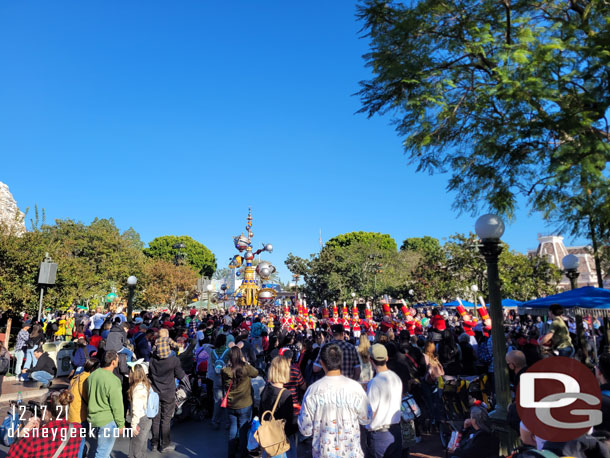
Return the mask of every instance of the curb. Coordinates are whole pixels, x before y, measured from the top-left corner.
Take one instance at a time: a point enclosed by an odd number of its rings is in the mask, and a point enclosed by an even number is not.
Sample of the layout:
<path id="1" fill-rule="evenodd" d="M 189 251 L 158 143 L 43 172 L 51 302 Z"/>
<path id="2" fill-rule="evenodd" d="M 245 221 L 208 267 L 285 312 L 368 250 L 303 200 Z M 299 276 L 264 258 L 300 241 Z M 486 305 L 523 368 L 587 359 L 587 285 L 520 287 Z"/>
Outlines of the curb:
<path id="1" fill-rule="evenodd" d="M 23 400 L 29 400 L 41 397 L 47 395 L 49 391 L 48 387 L 43 389 L 35 390 L 36 389 L 24 391 L 21 392 Z M 16 400 L 17 393 L 11 393 L 7 394 L 0 395 L 0 403 L 8 403 L 9 401 Z"/>

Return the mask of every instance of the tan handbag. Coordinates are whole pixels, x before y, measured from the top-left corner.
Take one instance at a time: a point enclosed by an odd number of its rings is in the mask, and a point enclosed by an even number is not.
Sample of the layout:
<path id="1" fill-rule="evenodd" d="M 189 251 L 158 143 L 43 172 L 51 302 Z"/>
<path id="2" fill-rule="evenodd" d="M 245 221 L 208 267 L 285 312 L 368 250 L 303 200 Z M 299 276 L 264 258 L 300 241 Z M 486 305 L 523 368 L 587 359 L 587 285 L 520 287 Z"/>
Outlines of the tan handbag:
<path id="1" fill-rule="evenodd" d="M 287 452 L 290 448 L 290 444 L 286 437 L 284 428 L 285 424 L 285 419 L 277 420 L 274 417 L 274 413 L 282 394 L 286 390 L 282 388 L 274 404 L 272 411 L 265 411 L 261 417 L 261 423 L 254 436 L 257 441 L 266 454 L 272 457 Z M 271 418 L 270 420 L 264 420 L 268 413 Z"/>

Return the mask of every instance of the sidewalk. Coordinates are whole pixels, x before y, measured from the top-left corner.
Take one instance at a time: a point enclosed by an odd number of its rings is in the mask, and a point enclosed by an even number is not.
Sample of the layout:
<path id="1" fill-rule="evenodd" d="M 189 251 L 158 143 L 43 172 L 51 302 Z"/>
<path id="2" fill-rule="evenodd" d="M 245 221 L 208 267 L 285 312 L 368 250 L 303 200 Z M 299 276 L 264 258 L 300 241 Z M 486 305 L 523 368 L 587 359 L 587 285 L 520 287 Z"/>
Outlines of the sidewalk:
<path id="1" fill-rule="evenodd" d="M 68 380 L 65 378 L 55 378 L 50 389 L 42 389 L 40 383 L 36 382 L 19 382 L 15 376 L 11 376 L 9 377 L 4 377 L 2 384 L 2 389 L 0 397 L 0 405 L 8 404 L 9 400 L 16 400 L 18 392 L 20 391 L 24 400 L 39 400 L 50 391 L 68 388 L 69 384 Z"/>

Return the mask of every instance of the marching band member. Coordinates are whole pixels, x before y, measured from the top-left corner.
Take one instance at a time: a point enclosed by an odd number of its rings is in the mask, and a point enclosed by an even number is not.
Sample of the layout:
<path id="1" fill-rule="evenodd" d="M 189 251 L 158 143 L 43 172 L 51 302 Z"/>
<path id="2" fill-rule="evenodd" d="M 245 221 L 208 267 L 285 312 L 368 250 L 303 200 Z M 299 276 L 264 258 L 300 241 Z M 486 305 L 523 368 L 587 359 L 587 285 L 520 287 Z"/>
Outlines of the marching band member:
<path id="1" fill-rule="evenodd" d="M 355 339 L 359 339 L 361 334 L 361 320 L 359 316 L 359 311 L 357 306 L 355 302 L 352 311 L 352 328 Z"/>
<path id="2" fill-rule="evenodd" d="M 345 331 L 349 333 L 351 329 L 351 322 L 349 314 L 348 308 L 345 302 L 344 303 L 343 308 L 342 313 L 343 311 L 343 315 L 341 323 L 343 324 Z"/>

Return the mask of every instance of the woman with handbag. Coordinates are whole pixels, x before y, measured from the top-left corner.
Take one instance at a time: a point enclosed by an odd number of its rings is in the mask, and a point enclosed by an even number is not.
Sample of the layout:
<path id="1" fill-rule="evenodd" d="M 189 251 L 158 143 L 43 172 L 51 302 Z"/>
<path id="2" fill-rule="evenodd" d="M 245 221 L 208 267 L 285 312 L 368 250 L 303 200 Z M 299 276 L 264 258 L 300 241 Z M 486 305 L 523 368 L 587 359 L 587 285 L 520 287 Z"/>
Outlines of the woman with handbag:
<path id="1" fill-rule="evenodd" d="M 421 386 L 423 396 L 429 413 L 434 424 L 438 424 L 440 417 L 440 400 L 437 394 L 437 379 L 445 375 L 444 369 L 438 358 L 434 342 L 428 342 L 425 346 L 424 356 L 426 364 L 426 373 L 424 377 L 424 382 Z"/>
<path id="2" fill-rule="evenodd" d="M 246 449 L 247 435 L 252 415 L 252 408 L 253 402 L 251 384 L 250 379 L 258 376 L 258 371 L 252 366 L 246 362 L 238 345 L 233 345 L 230 350 L 228 364 L 221 371 L 223 387 L 226 393 L 221 405 L 226 407 L 229 419 L 229 428 L 228 457 L 233 458 L 239 455 L 244 455 Z"/>
<path id="3" fill-rule="evenodd" d="M 263 391 L 261 397 L 261 414 L 268 411 L 272 412 L 275 420 L 285 421 L 284 430 L 286 438 L 290 441 L 290 451 L 273 456 L 272 458 L 296 458 L 297 447 L 296 449 L 298 427 L 297 423 L 297 419 L 294 415 L 293 403 L 290 390 L 284 389 L 284 384 L 289 382 L 290 376 L 290 365 L 288 359 L 277 355 L 272 361 L 268 371 L 268 382 Z M 268 420 L 268 415 L 261 418 L 261 422 Z M 263 458 L 270 457 L 263 449 Z M 273 409 L 277 400 L 277 408 Z"/>

